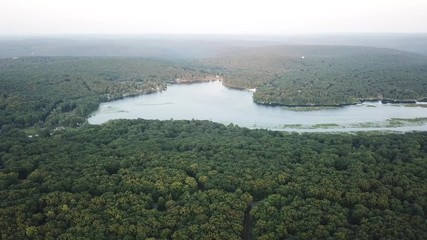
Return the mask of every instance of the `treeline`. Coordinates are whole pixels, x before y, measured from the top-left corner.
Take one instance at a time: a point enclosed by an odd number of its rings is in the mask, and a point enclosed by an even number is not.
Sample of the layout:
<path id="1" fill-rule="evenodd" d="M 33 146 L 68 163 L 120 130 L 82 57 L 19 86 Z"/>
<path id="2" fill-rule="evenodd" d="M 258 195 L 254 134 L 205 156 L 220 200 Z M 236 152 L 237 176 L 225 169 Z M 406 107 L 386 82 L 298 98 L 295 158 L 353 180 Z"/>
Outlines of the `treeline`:
<path id="1" fill-rule="evenodd" d="M 236 51 L 231 54 L 215 59 L 208 59 L 203 62 L 208 66 L 214 66 L 224 74 L 224 82 L 227 86 L 239 88 L 258 88 L 254 96 L 254 101 L 260 103 L 268 103 L 288 105 L 337 105 L 358 103 L 360 99 L 387 99 L 410 100 L 424 100 L 427 95 L 427 57 L 395 50 L 361 47 L 323 46 L 275 46 L 246 49 L 242 52 Z"/>
<path id="2" fill-rule="evenodd" d="M 76 238 L 99 239 L 240 239 L 243 235 L 263 239 L 426 239 L 427 183 L 427 133 L 392 134 L 384 135 L 373 133 L 345 134 L 298 134 L 246 129 L 231 125 L 227 126 L 207 121 L 176 121 L 118 120 L 99 126 L 84 125 L 78 129 L 67 129 L 46 137 L 30 138 L 18 130 L 12 130 L 3 134 L 0 146 L 0 219 L 1 239 L 65 239 Z M 249 219 L 248 224 L 244 225 L 244 219 Z"/>
<path id="3" fill-rule="evenodd" d="M 84 122 L 87 116 L 98 108 L 99 103 L 128 96 L 151 93 L 166 89 L 166 84 L 175 82 L 177 78 L 191 79 L 199 80 L 211 75 L 192 68 L 189 63 L 177 61 L 173 62 L 149 59 L 129 58 L 73 57 L 28 57 L 13 59 L 0 59 L 0 124 L 3 128 L 26 127 L 51 128 L 57 126 L 75 126 Z"/>

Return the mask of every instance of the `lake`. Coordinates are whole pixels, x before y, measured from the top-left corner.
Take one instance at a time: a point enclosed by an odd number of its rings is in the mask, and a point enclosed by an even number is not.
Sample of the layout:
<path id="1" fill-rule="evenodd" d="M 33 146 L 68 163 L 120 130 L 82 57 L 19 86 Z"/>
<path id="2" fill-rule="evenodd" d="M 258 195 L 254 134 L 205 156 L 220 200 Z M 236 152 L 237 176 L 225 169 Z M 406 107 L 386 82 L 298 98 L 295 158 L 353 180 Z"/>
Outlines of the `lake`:
<path id="1" fill-rule="evenodd" d="M 166 120 L 173 119 L 190 119 L 209 120 L 225 124 L 233 123 L 242 127 L 301 132 L 366 131 L 377 130 L 382 131 L 386 130 L 403 132 L 408 131 L 427 131 L 427 104 L 415 104 L 411 105 L 395 104 L 382 104 L 378 102 L 368 103 L 336 108 L 327 108 L 314 111 L 306 111 L 302 108 L 274 107 L 255 104 L 252 99 L 252 92 L 227 88 L 219 81 L 191 84 L 179 84 L 169 85 L 166 91 L 108 102 L 101 104 L 98 110 L 91 115 L 87 121 L 91 124 L 101 124 L 113 119 L 134 119 L 138 118 Z"/>

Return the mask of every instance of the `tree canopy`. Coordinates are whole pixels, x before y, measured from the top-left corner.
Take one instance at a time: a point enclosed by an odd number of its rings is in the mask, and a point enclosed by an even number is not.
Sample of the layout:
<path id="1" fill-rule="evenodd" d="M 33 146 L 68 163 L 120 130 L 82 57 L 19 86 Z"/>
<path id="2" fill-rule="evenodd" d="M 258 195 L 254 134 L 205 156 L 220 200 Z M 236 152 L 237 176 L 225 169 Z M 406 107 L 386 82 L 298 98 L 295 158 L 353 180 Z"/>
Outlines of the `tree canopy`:
<path id="1" fill-rule="evenodd" d="M 12 132 L 3 136 L 0 148 L 1 165 L 0 176 L 0 225 L 2 239 L 64 239 L 68 238 L 111 239 L 149 239 L 239 239 L 248 230 L 254 239 L 312 239 L 316 238 L 361 239 L 423 239 L 427 237 L 426 219 L 427 199 L 427 133 L 389 134 L 364 133 L 356 134 L 298 134 L 246 129 L 231 125 L 227 126 L 207 121 L 179 121 L 117 120 L 98 126 L 85 125 L 77 129 L 67 129 L 47 137 L 29 138 L 25 135 Z M 244 218 L 251 219 L 244 225 Z"/>

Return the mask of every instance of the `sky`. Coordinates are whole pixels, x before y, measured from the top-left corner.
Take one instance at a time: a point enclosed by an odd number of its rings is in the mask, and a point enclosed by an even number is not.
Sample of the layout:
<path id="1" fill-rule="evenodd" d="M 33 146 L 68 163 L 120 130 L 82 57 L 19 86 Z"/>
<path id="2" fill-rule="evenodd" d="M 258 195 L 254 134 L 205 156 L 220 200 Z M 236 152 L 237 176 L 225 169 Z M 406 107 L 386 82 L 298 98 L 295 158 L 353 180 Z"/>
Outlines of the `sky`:
<path id="1" fill-rule="evenodd" d="M 304 33 L 390 33 L 427 32 L 427 0 L 270 0 L 139 0 L 0 0 L 0 35 L 90 34 L 270 34 L 282 35 Z"/>

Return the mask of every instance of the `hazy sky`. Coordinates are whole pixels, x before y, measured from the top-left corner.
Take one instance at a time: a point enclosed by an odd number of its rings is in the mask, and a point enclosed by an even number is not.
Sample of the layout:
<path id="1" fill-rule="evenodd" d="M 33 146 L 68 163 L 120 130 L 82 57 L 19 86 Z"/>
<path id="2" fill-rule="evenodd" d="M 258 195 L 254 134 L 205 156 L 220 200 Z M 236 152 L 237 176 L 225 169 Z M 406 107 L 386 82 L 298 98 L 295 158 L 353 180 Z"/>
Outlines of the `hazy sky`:
<path id="1" fill-rule="evenodd" d="M 427 32 L 427 0 L 253 0 L 112 0 L 0 0 L 0 35 L 19 34 L 130 34 L 157 33 L 191 33 L 262 34 L 323 33 L 356 32 Z"/>

